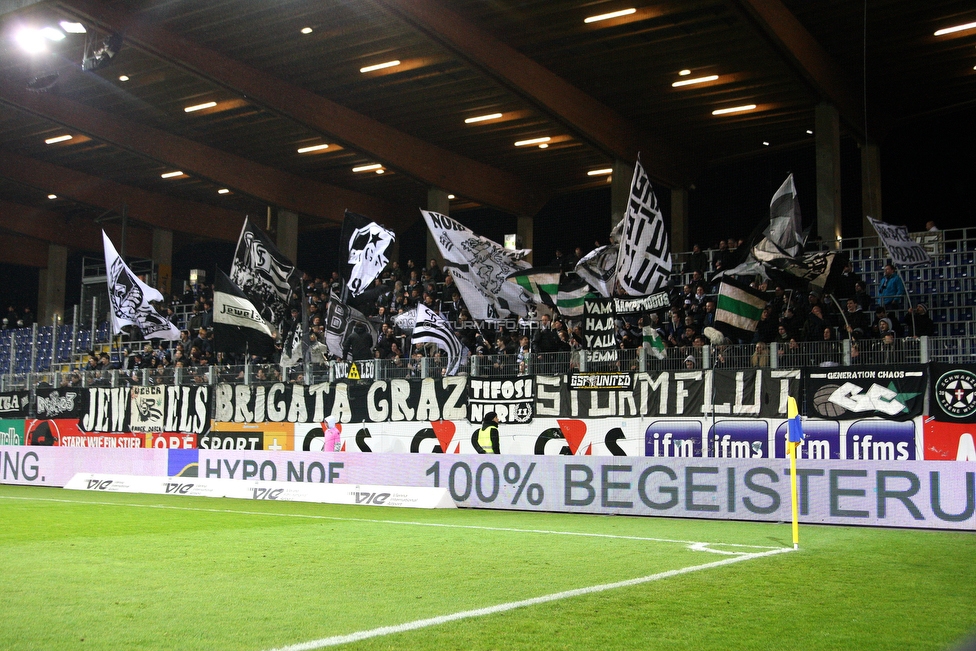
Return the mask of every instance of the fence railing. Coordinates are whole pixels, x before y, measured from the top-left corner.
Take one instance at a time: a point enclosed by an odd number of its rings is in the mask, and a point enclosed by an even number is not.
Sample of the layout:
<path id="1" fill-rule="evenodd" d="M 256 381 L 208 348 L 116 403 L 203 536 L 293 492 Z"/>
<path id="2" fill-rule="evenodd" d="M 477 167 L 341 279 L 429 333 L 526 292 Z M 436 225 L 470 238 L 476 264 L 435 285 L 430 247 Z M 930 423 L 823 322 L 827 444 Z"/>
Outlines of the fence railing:
<path id="1" fill-rule="evenodd" d="M 663 359 L 656 358 L 643 348 L 608 351 L 587 350 L 544 354 L 471 356 L 462 363 L 454 374 L 476 377 L 508 377 L 522 375 L 561 375 L 574 372 L 653 372 L 697 369 L 795 368 L 813 366 L 904 365 L 935 361 L 953 363 L 976 363 L 976 338 L 942 338 L 923 337 L 916 339 L 900 339 L 888 344 L 882 340 L 805 342 L 783 345 L 777 343 L 671 348 Z M 38 387 L 68 387 L 183 386 L 227 383 L 251 385 L 283 382 L 307 385 L 344 380 L 365 381 L 440 377 L 450 374 L 446 357 L 414 357 L 394 360 L 376 359 L 285 367 L 275 364 L 184 366 L 149 368 L 114 368 L 99 370 L 46 371 L 0 374 L 0 391 Z"/>

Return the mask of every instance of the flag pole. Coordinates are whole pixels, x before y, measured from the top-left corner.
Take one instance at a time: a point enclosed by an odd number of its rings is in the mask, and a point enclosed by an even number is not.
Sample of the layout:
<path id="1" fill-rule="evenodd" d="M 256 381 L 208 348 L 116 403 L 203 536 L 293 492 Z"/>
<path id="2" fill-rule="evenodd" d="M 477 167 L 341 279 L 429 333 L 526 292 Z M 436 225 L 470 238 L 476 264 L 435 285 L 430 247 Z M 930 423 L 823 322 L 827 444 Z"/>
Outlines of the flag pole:
<path id="1" fill-rule="evenodd" d="M 796 476 L 796 451 L 798 444 L 794 442 L 789 442 L 791 486 L 791 501 L 792 523 L 792 537 L 794 549 L 798 549 L 799 545 L 798 506 L 798 496 Z"/>

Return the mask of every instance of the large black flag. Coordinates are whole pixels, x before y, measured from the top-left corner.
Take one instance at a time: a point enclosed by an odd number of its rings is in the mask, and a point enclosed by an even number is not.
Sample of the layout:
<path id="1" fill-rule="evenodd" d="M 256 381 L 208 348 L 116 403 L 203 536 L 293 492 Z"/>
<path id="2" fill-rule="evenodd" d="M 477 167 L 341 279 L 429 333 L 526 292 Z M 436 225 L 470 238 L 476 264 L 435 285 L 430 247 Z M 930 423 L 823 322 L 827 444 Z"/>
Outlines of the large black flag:
<path id="1" fill-rule="evenodd" d="M 289 304 L 300 286 L 302 274 L 275 246 L 263 231 L 256 227 L 246 218 L 237 246 L 231 269 L 230 280 L 241 289 L 247 298 L 251 300 L 266 321 L 279 328 L 289 314 Z"/>
<path id="2" fill-rule="evenodd" d="M 255 305 L 221 270 L 217 269 L 214 287 L 214 346 L 216 351 L 231 353 L 247 353 L 270 357 L 274 352 L 275 333 L 273 327 L 264 319 Z"/>

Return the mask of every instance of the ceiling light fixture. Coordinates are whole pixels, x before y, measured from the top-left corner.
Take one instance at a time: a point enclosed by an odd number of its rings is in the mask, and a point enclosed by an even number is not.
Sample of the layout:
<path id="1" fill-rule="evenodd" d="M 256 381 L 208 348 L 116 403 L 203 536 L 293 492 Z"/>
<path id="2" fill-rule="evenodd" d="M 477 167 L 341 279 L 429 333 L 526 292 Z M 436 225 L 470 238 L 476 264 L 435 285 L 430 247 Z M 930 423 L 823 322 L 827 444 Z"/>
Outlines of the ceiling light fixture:
<path id="1" fill-rule="evenodd" d="M 514 146 L 519 147 L 523 146 L 536 145 L 542 143 L 547 143 L 552 139 L 549 137 L 541 137 L 537 138 L 514 142 Z"/>
<path id="2" fill-rule="evenodd" d="M 165 179 L 178 177 L 183 175 L 183 171 L 172 171 L 174 172 L 169 172 L 161 174 L 161 178 Z"/>
<path id="3" fill-rule="evenodd" d="M 446 197 L 450 200 L 454 200 L 456 198 L 454 194 L 450 194 Z"/>
<path id="4" fill-rule="evenodd" d="M 58 29 L 53 27 L 45 27 L 40 30 L 40 34 L 46 38 L 51 41 L 58 42 L 65 38 L 65 33 Z"/>
<path id="5" fill-rule="evenodd" d="M 762 144 L 764 146 L 768 146 L 771 144 L 767 141 L 763 141 Z"/>
<path id="6" fill-rule="evenodd" d="M 807 131 L 806 129 L 806 134 L 809 135 L 813 135 L 814 132 L 813 131 L 808 129 Z"/>
<path id="7" fill-rule="evenodd" d="M 672 83 L 672 87 L 679 87 L 708 82 L 717 80 L 719 75 L 709 75 L 702 77 L 696 78 L 676 81 Z"/>
<path id="8" fill-rule="evenodd" d="M 376 170 L 381 168 L 383 166 L 380 164 L 367 164 L 369 165 L 360 166 L 352 168 L 353 173 L 357 173 Z"/>
<path id="9" fill-rule="evenodd" d="M 63 135 L 46 139 L 45 139 L 44 143 L 48 145 L 66 141 L 71 140 L 74 136 L 67 134 Z"/>
<path id="10" fill-rule="evenodd" d="M 327 149 L 329 146 L 329 144 L 318 144 L 297 149 L 297 153 L 303 154 Z"/>
<path id="11" fill-rule="evenodd" d="M 209 108 L 215 107 L 218 104 L 214 101 L 203 103 L 202 104 L 185 107 L 184 110 L 186 113 L 190 113 Z"/>
<path id="12" fill-rule="evenodd" d="M 470 124 L 501 118 L 503 114 L 501 113 L 494 113 L 492 114 L 482 115 L 465 119 L 464 122 L 466 124 Z"/>
<path id="13" fill-rule="evenodd" d="M 583 23 L 588 24 L 601 21 L 619 17 L 629 15 L 636 13 L 636 8 L 629 8 L 627 9 L 621 10 L 599 15 L 592 16 L 585 19 Z"/>
<path id="14" fill-rule="evenodd" d="M 591 170 L 587 172 L 587 176 L 598 176 L 603 175 L 612 174 L 612 168 L 603 168 L 601 169 Z"/>
<path id="15" fill-rule="evenodd" d="M 384 174 L 385 172 L 386 171 L 382 168 L 375 170 L 375 173 L 378 175 Z"/>
<path id="16" fill-rule="evenodd" d="M 122 82 L 126 82 L 130 80 L 130 77 L 126 75 L 122 75 L 117 79 Z"/>
<path id="17" fill-rule="evenodd" d="M 712 115 L 716 116 L 734 113 L 749 111 L 756 109 L 758 107 L 754 104 L 740 106 L 727 108 L 723 109 L 719 109 L 712 111 Z"/>
<path id="18" fill-rule="evenodd" d="M 976 22 L 969 23 L 955 26 L 938 30 L 933 34 L 936 36 L 940 36 L 961 31 L 972 29 L 976 29 Z"/>
<path id="19" fill-rule="evenodd" d="M 77 22 L 73 22 L 65 20 L 59 22 L 60 27 L 67 33 L 78 34 L 83 34 L 87 32 L 87 31 L 83 24 Z"/>
<path id="20" fill-rule="evenodd" d="M 398 66 L 401 62 L 398 60 L 390 61 L 378 64 L 367 66 L 360 69 L 360 73 L 366 73 L 382 69 Z"/>
<path id="21" fill-rule="evenodd" d="M 14 38 L 23 50 L 30 54 L 37 54 L 46 51 L 47 47 L 45 38 L 38 31 L 30 29 L 22 29 L 16 33 Z"/>
<path id="22" fill-rule="evenodd" d="M 222 189 L 218 189 L 217 193 L 222 195 L 231 193 L 230 192 L 230 190 L 226 188 L 220 188 Z"/>
<path id="23" fill-rule="evenodd" d="M 543 143 L 538 145 L 538 148 L 543 149 L 545 149 L 549 147 L 549 144 L 545 143 Z"/>
<path id="24" fill-rule="evenodd" d="M 686 76 L 691 74 L 691 70 L 689 69 L 684 69 L 678 72 L 679 76 Z"/>
<path id="25" fill-rule="evenodd" d="M 56 194 L 48 194 L 47 197 L 49 200 L 53 200 L 58 198 Z"/>
<path id="26" fill-rule="evenodd" d="M 310 34 L 314 31 L 312 27 L 305 27 L 300 30 L 301 34 L 305 35 Z"/>

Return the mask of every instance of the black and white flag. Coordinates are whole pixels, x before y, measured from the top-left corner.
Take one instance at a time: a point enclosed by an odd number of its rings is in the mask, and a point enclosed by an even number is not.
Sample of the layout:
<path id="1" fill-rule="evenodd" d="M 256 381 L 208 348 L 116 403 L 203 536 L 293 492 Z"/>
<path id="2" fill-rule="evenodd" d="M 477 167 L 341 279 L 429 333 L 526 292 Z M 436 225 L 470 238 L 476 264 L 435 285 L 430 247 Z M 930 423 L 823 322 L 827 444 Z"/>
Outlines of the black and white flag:
<path id="1" fill-rule="evenodd" d="M 345 343 L 357 324 L 365 325 L 372 341 L 376 342 L 377 334 L 375 325 L 360 311 L 342 302 L 336 295 L 331 293 L 324 326 L 325 330 L 325 344 L 328 348 L 329 354 L 341 359 L 345 357 Z"/>
<path id="2" fill-rule="evenodd" d="M 342 275 L 351 296 L 356 297 L 366 290 L 389 262 L 385 254 L 386 248 L 395 241 L 395 233 L 362 215 L 346 210 L 342 229 L 341 242 L 347 246 L 348 252 L 347 262 L 343 267 Z"/>
<path id="3" fill-rule="evenodd" d="M 178 328 L 159 313 L 150 303 L 164 301 L 161 293 L 143 282 L 132 272 L 119 255 L 111 241 L 103 230 L 103 239 L 107 276 L 108 295 L 110 302 L 110 323 L 113 334 L 121 333 L 124 326 L 137 326 L 146 338 L 156 339 L 177 340 L 181 337 Z"/>
<path id="4" fill-rule="evenodd" d="M 616 268 L 617 285 L 625 295 L 644 296 L 655 292 L 666 285 L 672 268 L 672 260 L 668 235 L 660 208 L 647 174 L 638 160 L 635 167 L 628 207 L 624 217 Z"/>
<path id="5" fill-rule="evenodd" d="M 302 273 L 275 246 L 263 231 L 256 227 L 246 217 L 237 246 L 231 268 L 230 279 L 254 304 L 265 320 L 279 327 L 289 313 L 289 302 L 300 285 Z"/>
<path id="6" fill-rule="evenodd" d="M 534 300 L 518 284 L 505 281 L 511 274 L 531 267 L 524 259 L 529 250 L 508 250 L 492 240 L 477 235 L 457 221 L 438 213 L 421 210 L 427 226 L 455 280 L 459 291 L 472 317 L 476 320 L 507 318 L 512 315 L 525 316 Z"/>
<path id="7" fill-rule="evenodd" d="M 923 246 L 909 237 L 907 227 L 891 225 L 879 220 L 868 217 L 869 221 L 881 239 L 891 258 L 894 266 L 901 267 L 933 263 L 932 259 Z"/>
<path id="8" fill-rule="evenodd" d="M 448 356 L 447 371 L 450 376 L 456 374 L 462 358 L 462 345 L 455 334 L 449 322 L 440 315 L 421 303 L 417 305 L 416 318 L 411 339 L 412 343 L 432 343 L 446 352 Z"/>
<path id="9" fill-rule="evenodd" d="M 273 326 L 266 321 L 255 306 L 224 272 L 217 269 L 214 287 L 214 347 L 219 352 L 241 353 L 245 352 L 265 356 L 273 355 L 275 334 Z"/>
<path id="10" fill-rule="evenodd" d="M 618 253 L 618 244 L 610 244 L 596 248 L 579 260 L 575 268 L 576 274 L 582 278 L 602 296 L 609 298 L 615 284 Z"/>

